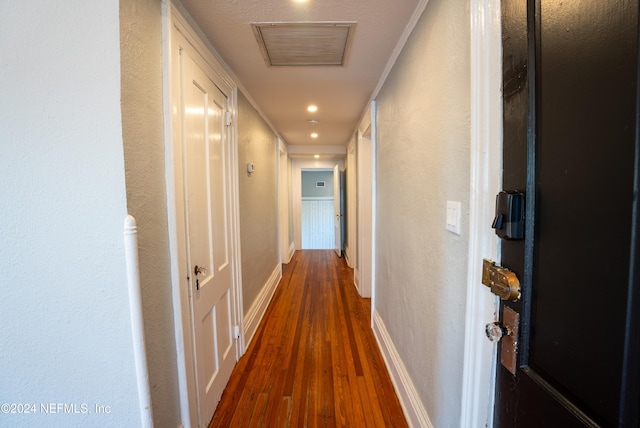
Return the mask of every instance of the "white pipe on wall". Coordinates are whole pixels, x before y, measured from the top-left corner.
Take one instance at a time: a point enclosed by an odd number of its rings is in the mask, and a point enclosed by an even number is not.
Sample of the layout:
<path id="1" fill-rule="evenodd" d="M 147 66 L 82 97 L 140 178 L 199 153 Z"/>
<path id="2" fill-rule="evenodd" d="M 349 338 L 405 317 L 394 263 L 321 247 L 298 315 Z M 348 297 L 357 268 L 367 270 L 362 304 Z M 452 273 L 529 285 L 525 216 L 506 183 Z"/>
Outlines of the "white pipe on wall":
<path id="1" fill-rule="evenodd" d="M 153 428 L 153 422 L 152 410 L 145 342 L 144 337 L 144 329 L 141 296 L 140 269 L 138 255 L 137 228 L 135 219 L 129 214 L 125 220 L 124 228 L 125 251 L 127 270 L 128 285 L 134 354 L 136 369 L 139 400 L 141 415 L 141 427 L 146 428 Z"/>

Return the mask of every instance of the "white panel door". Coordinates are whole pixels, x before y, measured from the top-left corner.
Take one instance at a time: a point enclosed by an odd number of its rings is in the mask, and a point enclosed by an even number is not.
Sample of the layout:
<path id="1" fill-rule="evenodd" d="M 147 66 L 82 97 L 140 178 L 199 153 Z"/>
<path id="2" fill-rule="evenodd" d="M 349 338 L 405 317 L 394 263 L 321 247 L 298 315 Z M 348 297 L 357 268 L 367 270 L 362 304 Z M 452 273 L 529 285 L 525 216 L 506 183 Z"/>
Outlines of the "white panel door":
<path id="1" fill-rule="evenodd" d="M 340 183 L 340 173 L 339 166 L 335 164 L 334 169 L 334 178 L 333 182 L 334 192 L 334 247 L 337 254 L 340 258 L 342 255 L 342 239 L 341 228 L 342 216 L 341 212 Z"/>
<path id="2" fill-rule="evenodd" d="M 326 249 L 330 250 L 335 248 L 334 239 L 334 203 L 332 199 L 317 199 L 309 200 L 307 199 L 302 201 L 302 249 Z"/>
<path id="3" fill-rule="evenodd" d="M 195 61 L 183 50 L 184 126 L 184 168 L 189 269 L 189 275 L 195 358 L 199 421 L 199 426 L 205 426 L 209 423 L 236 362 L 233 328 L 233 298 L 230 238 L 230 211 L 228 170 L 229 160 L 226 118 L 227 98 L 216 86 Z"/>

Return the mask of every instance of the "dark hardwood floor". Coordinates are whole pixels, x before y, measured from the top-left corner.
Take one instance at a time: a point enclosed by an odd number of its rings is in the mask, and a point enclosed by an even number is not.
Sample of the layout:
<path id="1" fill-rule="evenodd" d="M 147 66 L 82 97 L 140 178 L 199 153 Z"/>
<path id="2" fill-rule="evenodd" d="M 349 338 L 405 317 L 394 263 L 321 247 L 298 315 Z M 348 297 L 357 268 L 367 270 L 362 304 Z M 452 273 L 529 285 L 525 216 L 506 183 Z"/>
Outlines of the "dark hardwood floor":
<path id="1" fill-rule="evenodd" d="M 370 300 L 359 298 L 353 282 L 353 271 L 333 251 L 317 250 L 296 251 L 291 263 L 284 266 L 282 280 L 248 350 L 235 367 L 209 427 L 313 427 L 318 426 L 379 427 L 406 427 L 406 422 L 370 327 Z"/>

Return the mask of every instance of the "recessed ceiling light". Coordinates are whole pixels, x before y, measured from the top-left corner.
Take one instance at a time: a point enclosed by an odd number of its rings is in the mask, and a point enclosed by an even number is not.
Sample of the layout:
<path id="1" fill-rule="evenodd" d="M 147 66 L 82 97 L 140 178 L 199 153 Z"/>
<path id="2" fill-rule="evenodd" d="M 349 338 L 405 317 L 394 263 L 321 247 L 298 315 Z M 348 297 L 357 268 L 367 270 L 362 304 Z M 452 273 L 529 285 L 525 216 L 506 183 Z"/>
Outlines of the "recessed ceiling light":
<path id="1" fill-rule="evenodd" d="M 317 138 L 318 136 L 318 134 L 316 133 L 312 133 L 311 136 L 313 138 Z"/>
<path id="2" fill-rule="evenodd" d="M 318 159 L 318 158 L 321 156 L 317 154 L 313 156 L 315 157 L 314 158 Z"/>
<path id="3" fill-rule="evenodd" d="M 310 112 L 316 112 L 318 109 L 318 107 L 314 105 L 309 105 L 307 109 Z"/>

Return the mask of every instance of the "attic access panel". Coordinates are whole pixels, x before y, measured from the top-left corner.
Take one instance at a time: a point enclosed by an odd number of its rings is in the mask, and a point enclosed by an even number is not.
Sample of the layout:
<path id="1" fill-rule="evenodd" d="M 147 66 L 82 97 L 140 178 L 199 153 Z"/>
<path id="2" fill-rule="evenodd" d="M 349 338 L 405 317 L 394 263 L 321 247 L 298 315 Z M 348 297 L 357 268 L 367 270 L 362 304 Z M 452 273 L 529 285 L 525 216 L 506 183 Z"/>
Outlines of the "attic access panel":
<path id="1" fill-rule="evenodd" d="M 306 22 L 286 23 L 268 22 L 251 24 L 255 36 L 257 40 L 263 56 L 269 66 L 345 66 L 348 46 L 356 22 Z"/>

